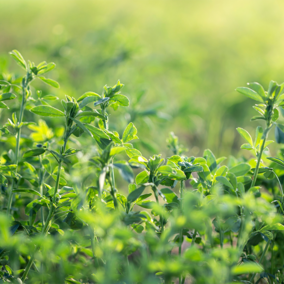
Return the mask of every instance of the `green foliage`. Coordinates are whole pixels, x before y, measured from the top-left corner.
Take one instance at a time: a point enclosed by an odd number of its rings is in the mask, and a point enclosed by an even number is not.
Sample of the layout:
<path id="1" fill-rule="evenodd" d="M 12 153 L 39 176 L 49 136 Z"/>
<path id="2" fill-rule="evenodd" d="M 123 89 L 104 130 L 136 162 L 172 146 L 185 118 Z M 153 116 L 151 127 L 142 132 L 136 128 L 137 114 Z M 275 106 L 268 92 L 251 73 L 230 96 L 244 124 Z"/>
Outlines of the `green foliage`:
<path id="1" fill-rule="evenodd" d="M 25 60 L 19 52 L 14 50 L 11 55 L 26 72 L 21 78 L 10 82 L 2 80 L 0 94 L 2 100 L 14 100 L 16 106 L 13 113 L 3 109 L 11 118 L 2 127 L 1 142 L 4 150 L 1 156 L 0 174 L 1 190 L 0 233 L 0 278 L 2 282 L 23 283 L 166 283 L 191 281 L 191 283 L 258 283 L 264 278 L 271 283 L 282 282 L 283 266 L 283 192 L 284 162 L 283 151 L 276 157 L 269 157 L 267 136 L 272 127 L 283 127 L 279 123 L 279 109 L 284 102 L 283 86 L 271 81 L 267 93 L 259 83 L 251 83 L 249 87 L 236 89 L 241 93 L 263 104 L 253 107 L 260 114 L 265 127 L 257 126 L 255 139 L 243 128 L 236 129 L 247 143 L 241 146 L 256 156 L 250 160 L 237 159 L 232 156 L 225 163 L 226 157 L 217 158 L 210 149 L 206 149 L 201 157 L 187 156 L 183 154 L 186 150 L 179 142 L 178 137 L 171 133 L 167 143 L 173 155 L 165 158 L 160 154 L 145 158 L 132 142 L 138 139 L 137 129 L 132 121 L 124 121 L 124 125 L 117 131 L 112 129 L 110 107 L 119 112 L 119 107 L 129 106 L 129 99 L 121 93 L 123 86 L 119 81 L 113 87 L 105 86 L 101 96 L 94 92 L 86 92 L 78 99 L 66 95 L 60 106 L 56 98 L 33 91 L 32 82 L 37 78 L 54 87 L 60 86 L 51 79 L 44 79 L 38 74 L 44 74 L 55 67 L 54 63 L 41 63 L 37 65 Z M 53 101 L 56 106 L 51 106 L 47 101 Z M 47 116 L 46 121 L 38 118 Z"/>

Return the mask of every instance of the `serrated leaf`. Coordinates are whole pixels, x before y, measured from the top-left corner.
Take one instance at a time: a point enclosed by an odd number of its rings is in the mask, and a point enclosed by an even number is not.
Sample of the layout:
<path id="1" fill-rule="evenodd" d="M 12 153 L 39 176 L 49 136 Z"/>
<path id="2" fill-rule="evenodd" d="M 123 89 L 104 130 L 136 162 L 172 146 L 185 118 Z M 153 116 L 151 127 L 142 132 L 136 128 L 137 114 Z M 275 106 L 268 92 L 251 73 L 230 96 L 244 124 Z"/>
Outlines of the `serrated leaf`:
<path id="1" fill-rule="evenodd" d="M 63 117 L 66 115 L 63 112 L 51 106 L 46 106 L 48 105 L 43 106 L 43 105 L 41 106 L 37 106 L 31 109 L 32 112 L 38 115 L 52 117 Z"/>

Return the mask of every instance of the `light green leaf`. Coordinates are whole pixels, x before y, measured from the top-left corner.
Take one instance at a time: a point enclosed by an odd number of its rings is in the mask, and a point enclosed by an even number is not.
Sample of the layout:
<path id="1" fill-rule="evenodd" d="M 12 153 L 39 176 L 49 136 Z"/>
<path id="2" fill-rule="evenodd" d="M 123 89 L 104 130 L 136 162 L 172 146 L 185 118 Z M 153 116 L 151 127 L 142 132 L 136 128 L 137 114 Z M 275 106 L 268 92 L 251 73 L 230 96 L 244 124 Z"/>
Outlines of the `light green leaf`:
<path id="1" fill-rule="evenodd" d="M 282 224 L 278 223 L 275 224 L 267 225 L 261 228 L 260 231 L 260 232 L 269 231 L 273 231 L 277 230 L 280 231 L 284 231 L 284 226 Z"/>
<path id="2" fill-rule="evenodd" d="M 229 172 L 233 173 L 236 177 L 242 176 L 246 174 L 246 173 L 250 171 L 251 167 L 251 166 L 245 163 L 242 163 L 230 169 Z"/>
<path id="3" fill-rule="evenodd" d="M 46 78 L 42 76 L 37 77 L 47 84 L 56 88 L 59 88 L 60 87 L 59 83 L 54 80 L 47 78 Z"/>
<path id="4" fill-rule="evenodd" d="M 139 139 L 137 135 L 135 134 L 137 134 L 137 130 L 133 123 L 131 121 L 125 129 L 122 137 L 122 141 L 125 143 L 132 140 L 137 139 Z"/>
<path id="5" fill-rule="evenodd" d="M 231 184 L 227 178 L 222 176 L 218 176 L 217 178 L 216 176 L 216 179 L 218 182 L 223 184 L 232 189 L 234 189 L 233 185 Z"/>
<path id="6" fill-rule="evenodd" d="M 115 95 L 110 98 L 110 102 L 115 102 L 122 106 L 129 106 L 129 99 L 125 96 L 120 94 L 116 94 L 118 95 Z"/>
<path id="7" fill-rule="evenodd" d="M 258 83 L 256 82 L 252 82 L 254 83 L 248 83 L 249 88 L 253 90 L 258 94 L 264 99 L 266 99 L 266 96 L 264 88 Z"/>
<path id="8" fill-rule="evenodd" d="M 177 196 L 171 189 L 167 188 L 164 188 L 160 190 L 162 192 L 166 199 L 168 203 L 179 203 L 178 197 Z"/>
<path id="9" fill-rule="evenodd" d="M 253 147 L 253 142 L 251 137 L 249 133 L 244 129 L 239 127 L 238 129 L 237 127 L 237 130 L 244 139 Z"/>
<path id="10" fill-rule="evenodd" d="M 94 136 L 95 137 L 106 139 L 110 139 L 110 137 L 102 130 L 94 126 L 86 124 L 85 126 Z"/>
<path id="11" fill-rule="evenodd" d="M 31 109 L 32 112 L 38 115 L 52 117 L 63 117 L 66 115 L 63 112 L 53 107 L 49 106 L 45 106 L 41 105 L 43 106 L 37 106 Z"/>
<path id="12" fill-rule="evenodd" d="M 81 109 L 87 105 L 92 102 L 97 101 L 102 98 L 101 97 L 101 96 L 95 93 L 91 92 L 88 92 L 86 93 L 78 99 L 78 102 L 82 101 L 81 102 L 79 106 Z"/>
<path id="13" fill-rule="evenodd" d="M 263 271 L 263 267 L 257 263 L 253 262 L 248 262 L 244 263 L 240 264 L 242 265 L 237 265 L 232 267 L 231 272 L 232 274 L 237 275 L 244 274 L 259 273 Z"/>
<path id="14" fill-rule="evenodd" d="M 13 51 L 9 53 L 24 69 L 27 69 L 27 66 L 25 61 L 23 57 L 20 53 L 19 51 L 15 50 L 13 50 Z"/>
<path id="15" fill-rule="evenodd" d="M 252 99 L 260 102 L 264 102 L 263 98 L 256 92 L 253 90 L 249 88 L 245 87 L 240 87 L 235 90 L 242 94 Z"/>

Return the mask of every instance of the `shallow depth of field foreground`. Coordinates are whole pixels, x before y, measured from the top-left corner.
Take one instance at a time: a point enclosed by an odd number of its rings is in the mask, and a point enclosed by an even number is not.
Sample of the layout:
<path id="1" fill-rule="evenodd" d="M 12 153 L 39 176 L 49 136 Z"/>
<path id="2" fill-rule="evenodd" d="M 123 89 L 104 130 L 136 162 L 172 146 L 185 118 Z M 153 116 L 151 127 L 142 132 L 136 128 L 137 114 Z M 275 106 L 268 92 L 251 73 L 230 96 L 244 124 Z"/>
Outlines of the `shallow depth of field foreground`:
<path id="1" fill-rule="evenodd" d="M 251 71 L 240 72 L 238 66 L 229 64 L 232 75 L 221 77 L 219 70 L 226 70 L 224 61 L 218 57 L 215 48 L 206 56 L 189 45 L 193 55 L 182 59 L 182 30 L 199 22 L 199 28 L 188 33 L 188 40 L 200 47 L 210 29 L 210 23 L 198 17 L 186 18 L 183 10 L 191 6 L 182 1 L 178 5 L 166 0 L 173 13 L 166 16 L 162 2 L 139 4 L 122 1 L 120 6 L 111 0 L 112 7 L 100 1 L 73 1 L 57 4 L 53 0 L 40 9 L 36 1 L 15 1 L 15 7 L 4 0 L 0 5 L 0 23 L 7 19 L 7 29 L 1 31 L 3 44 L 0 50 L 0 283 L 53 284 L 113 284 L 196 284 L 284 283 L 284 189 L 284 83 L 276 82 L 284 74 L 280 64 L 273 60 L 265 66 L 267 74 L 263 75 L 254 60 Z M 222 20 L 214 17 L 212 31 L 234 32 L 235 24 L 230 20 L 248 14 L 247 10 L 242 14 L 243 0 L 234 5 L 222 3 L 227 18 Z M 272 24 L 282 22 L 275 6 L 261 20 L 259 16 L 267 7 L 261 2 L 252 16 L 252 23 L 263 23 L 273 18 Z M 192 15 L 209 15 L 212 8 L 219 15 L 211 0 L 207 0 L 202 4 L 192 4 Z M 27 24 L 36 22 L 45 32 L 51 27 L 57 39 L 50 37 L 48 44 Z M 149 20 L 154 26 L 143 36 L 141 13 L 158 16 Z M 175 16 L 179 27 L 174 34 L 166 20 L 171 15 Z M 189 63 L 196 66 L 196 76 L 186 76 L 184 67 Z M 228 38 L 226 42 L 240 47 L 240 58 L 245 61 L 245 51 L 239 41 L 234 42 Z M 90 11 L 96 11 L 98 17 L 86 25 Z M 119 17 L 115 7 L 125 16 L 119 26 L 114 25 Z M 84 41 L 74 41 L 75 34 L 85 34 Z M 206 37 L 209 49 L 218 39 Z M 202 68 L 204 57 L 208 56 L 208 70 Z M 10 10 L 16 15 L 14 22 L 7 18 Z M 156 53 L 155 44 L 168 46 Z M 75 18 L 76 26 L 67 15 L 68 10 Z M 181 50 L 181 54 L 171 57 L 173 51 Z M 20 13 L 20 8 L 27 8 L 26 13 Z M 225 45 L 223 51 L 232 50 Z M 230 87 L 226 94 L 221 90 Z M 109 18 L 101 17 L 103 11 Z M 64 10 L 53 9 L 63 6 Z M 18 34 L 13 27 L 19 27 Z"/>

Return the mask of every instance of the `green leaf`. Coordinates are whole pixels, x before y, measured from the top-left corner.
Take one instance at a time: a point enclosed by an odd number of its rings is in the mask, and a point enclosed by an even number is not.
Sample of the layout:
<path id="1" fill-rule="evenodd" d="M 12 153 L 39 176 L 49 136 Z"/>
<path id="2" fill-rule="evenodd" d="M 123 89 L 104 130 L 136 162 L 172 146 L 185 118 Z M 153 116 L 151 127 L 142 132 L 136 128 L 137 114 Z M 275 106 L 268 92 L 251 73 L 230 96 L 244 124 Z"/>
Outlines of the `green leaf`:
<path id="1" fill-rule="evenodd" d="M 122 141 L 125 143 L 132 140 L 137 139 L 139 139 L 137 135 L 135 134 L 137 134 L 137 130 L 133 123 L 131 121 L 125 129 L 122 137 Z"/>
<path id="2" fill-rule="evenodd" d="M 93 135 L 89 129 L 87 128 L 86 127 L 83 123 L 73 118 L 71 118 L 76 124 L 78 127 L 79 127 L 90 136 L 93 137 Z"/>
<path id="3" fill-rule="evenodd" d="M 138 199 L 143 192 L 145 188 L 145 186 L 141 185 L 143 186 L 141 186 L 130 193 L 127 198 L 128 202 L 132 202 L 131 203 Z"/>
<path id="4" fill-rule="evenodd" d="M 281 128 L 282 125 L 277 124 L 275 127 L 275 139 L 278 144 L 283 144 L 284 142 L 284 133 L 282 129 Z"/>
<path id="5" fill-rule="evenodd" d="M 253 147 L 253 143 L 252 139 L 250 135 L 246 130 L 241 128 L 237 128 L 237 130 L 244 139 Z"/>
<path id="6" fill-rule="evenodd" d="M 54 80 L 47 78 L 46 78 L 42 76 L 37 77 L 47 84 L 56 88 L 59 88 L 60 87 L 59 83 Z"/>
<path id="7" fill-rule="evenodd" d="M 252 89 L 245 87 L 240 87 L 235 90 L 242 94 L 252 99 L 260 102 L 264 102 L 263 98 L 255 91 Z"/>
<path id="8" fill-rule="evenodd" d="M 102 97 L 96 93 L 92 92 L 86 92 L 81 96 L 77 99 L 77 101 L 78 103 L 84 100 L 85 98 L 90 97 L 97 97 L 98 99 Z"/>
<path id="9" fill-rule="evenodd" d="M 110 140 L 108 139 L 110 139 L 108 135 L 102 130 L 94 126 L 90 125 L 85 125 L 86 128 L 93 134 L 94 138 L 96 137 L 106 139 Z"/>
<path id="10" fill-rule="evenodd" d="M 203 156 L 206 160 L 209 168 L 211 170 L 209 171 L 214 173 L 216 168 L 217 168 L 217 166 L 216 159 L 214 155 L 210 149 L 206 149 L 204 152 Z"/>
<path id="11" fill-rule="evenodd" d="M 23 189 L 19 188 L 12 191 L 15 193 L 30 193 L 34 195 L 40 196 L 41 198 L 41 194 L 35 190 L 31 189 L 21 188 Z"/>
<path id="12" fill-rule="evenodd" d="M 259 126 L 256 128 L 256 130 L 255 141 L 254 146 L 257 147 L 261 141 L 263 136 L 263 128 Z"/>
<path id="13" fill-rule="evenodd" d="M 233 173 L 236 177 L 242 176 L 246 174 L 246 173 L 250 171 L 251 167 L 250 165 L 243 163 L 240 164 L 230 169 L 229 172 Z"/>
<path id="14" fill-rule="evenodd" d="M 133 172 L 131 168 L 128 164 L 124 163 L 114 163 L 113 166 L 118 169 L 120 173 L 123 178 L 124 179 L 129 183 L 133 183 L 134 179 L 134 177 Z"/>
<path id="15" fill-rule="evenodd" d="M 143 171 L 141 172 L 136 176 L 135 180 L 136 184 L 142 184 L 148 182 L 149 178 L 149 173 L 147 171 Z"/>
<path id="16" fill-rule="evenodd" d="M 129 106 L 129 99 L 125 96 L 120 94 L 116 94 L 118 95 L 115 95 L 110 98 L 110 102 L 115 102 L 122 106 Z"/>
<path id="17" fill-rule="evenodd" d="M 216 176 L 216 180 L 220 183 L 222 183 L 222 184 L 227 186 L 228 187 L 232 189 L 234 189 L 233 185 L 231 184 L 227 178 L 222 176 L 218 176 L 217 178 Z"/>
<path id="18" fill-rule="evenodd" d="M 12 93 L 2 93 L 4 94 L 0 94 L 0 101 L 11 100 L 15 98 L 17 98 L 15 97 L 17 96 Z"/>
<path id="19" fill-rule="evenodd" d="M 249 88 L 253 90 L 258 94 L 265 100 L 266 98 L 265 90 L 264 89 L 259 83 L 255 82 L 251 83 L 248 83 Z"/>
<path id="20" fill-rule="evenodd" d="M 81 109 L 87 105 L 92 102 L 97 101 L 102 98 L 101 97 L 101 96 L 95 93 L 91 92 L 88 92 L 86 93 L 80 97 L 80 98 L 76 101 L 81 102 L 79 106 Z"/>
<path id="21" fill-rule="evenodd" d="M 49 63 L 45 66 L 42 68 L 38 68 L 40 69 L 37 74 L 43 74 L 48 72 L 55 68 L 56 64 L 52 62 L 50 63 Z"/>
<path id="22" fill-rule="evenodd" d="M 278 164 L 283 167 L 284 167 L 284 161 L 278 158 L 268 157 L 266 158 Z"/>
<path id="23" fill-rule="evenodd" d="M 37 106 L 31 109 L 32 112 L 38 115 L 52 117 L 63 117 L 66 115 L 63 112 L 53 107 L 49 106 L 45 106 L 41 105 L 43 106 Z"/>
<path id="24" fill-rule="evenodd" d="M 162 192 L 166 199 L 168 203 L 179 203 L 178 197 L 177 196 L 173 191 L 168 188 L 164 188 L 160 190 Z"/>
<path id="25" fill-rule="evenodd" d="M 273 231 L 277 230 L 280 231 L 284 231 L 284 226 L 282 224 L 278 223 L 275 224 L 267 225 L 261 228 L 260 231 L 260 232 L 269 231 Z"/>
<path id="26" fill-rule="evenodd" d="M 23 156 L 25 158 L 35 156 L 41 155 L 41 154 L 45 153 L 46 150 L 43 148 L 34 148 L 36 149 L 32 149 L 25 152 Z"/>
<path id="27" fill-rule="evenodd" d="M 273 111 L 273 113 L 272 117 L 271 117 L 273 122 L 277 121 L 277 120 L 279 117 L 279 111 L 275 108 Z"/>
<path id="28" fill-rule="evenodd" d="M 237 265 L 232 267 L 231 272 L 233 275 L 248 274 L 255 273 L 259 273 L 263 271 L 263 267 L 257 263 L 253 262 L 248 262 L 244 263 L 240 264 L 242 265 Z"/>
<path id="29" fill-rule="evenodd" d="M 19 51 L 15 50 L 13 50 L 13 51 L 9 53 L 24 69 L 27 69 L 27 66 L 25 61 L 23 57 L 20 53 Z"/>
<path id="30" fill-rule="evenodd" d="M 1 102 L 0 103 L 0 108 L 4 108 L 9 109 L 8 107 L 5 103 Z"/>
<path id="31" fill-rule="evenodd" d="M 107 119 L 101 114 L 95 111 L 79 111 L 77 115 L 75 116 L 78 117 L 97 117 L 103 120 Z"/>
<path id="32" fill-rule="evenodd" d="M 110 156 L 113 156 L 122 152 L 126 150 L 126 148 L 122 146 L 118 146 L 116 147 L 112 147 L 112 148 L 110 152 Z"/>

